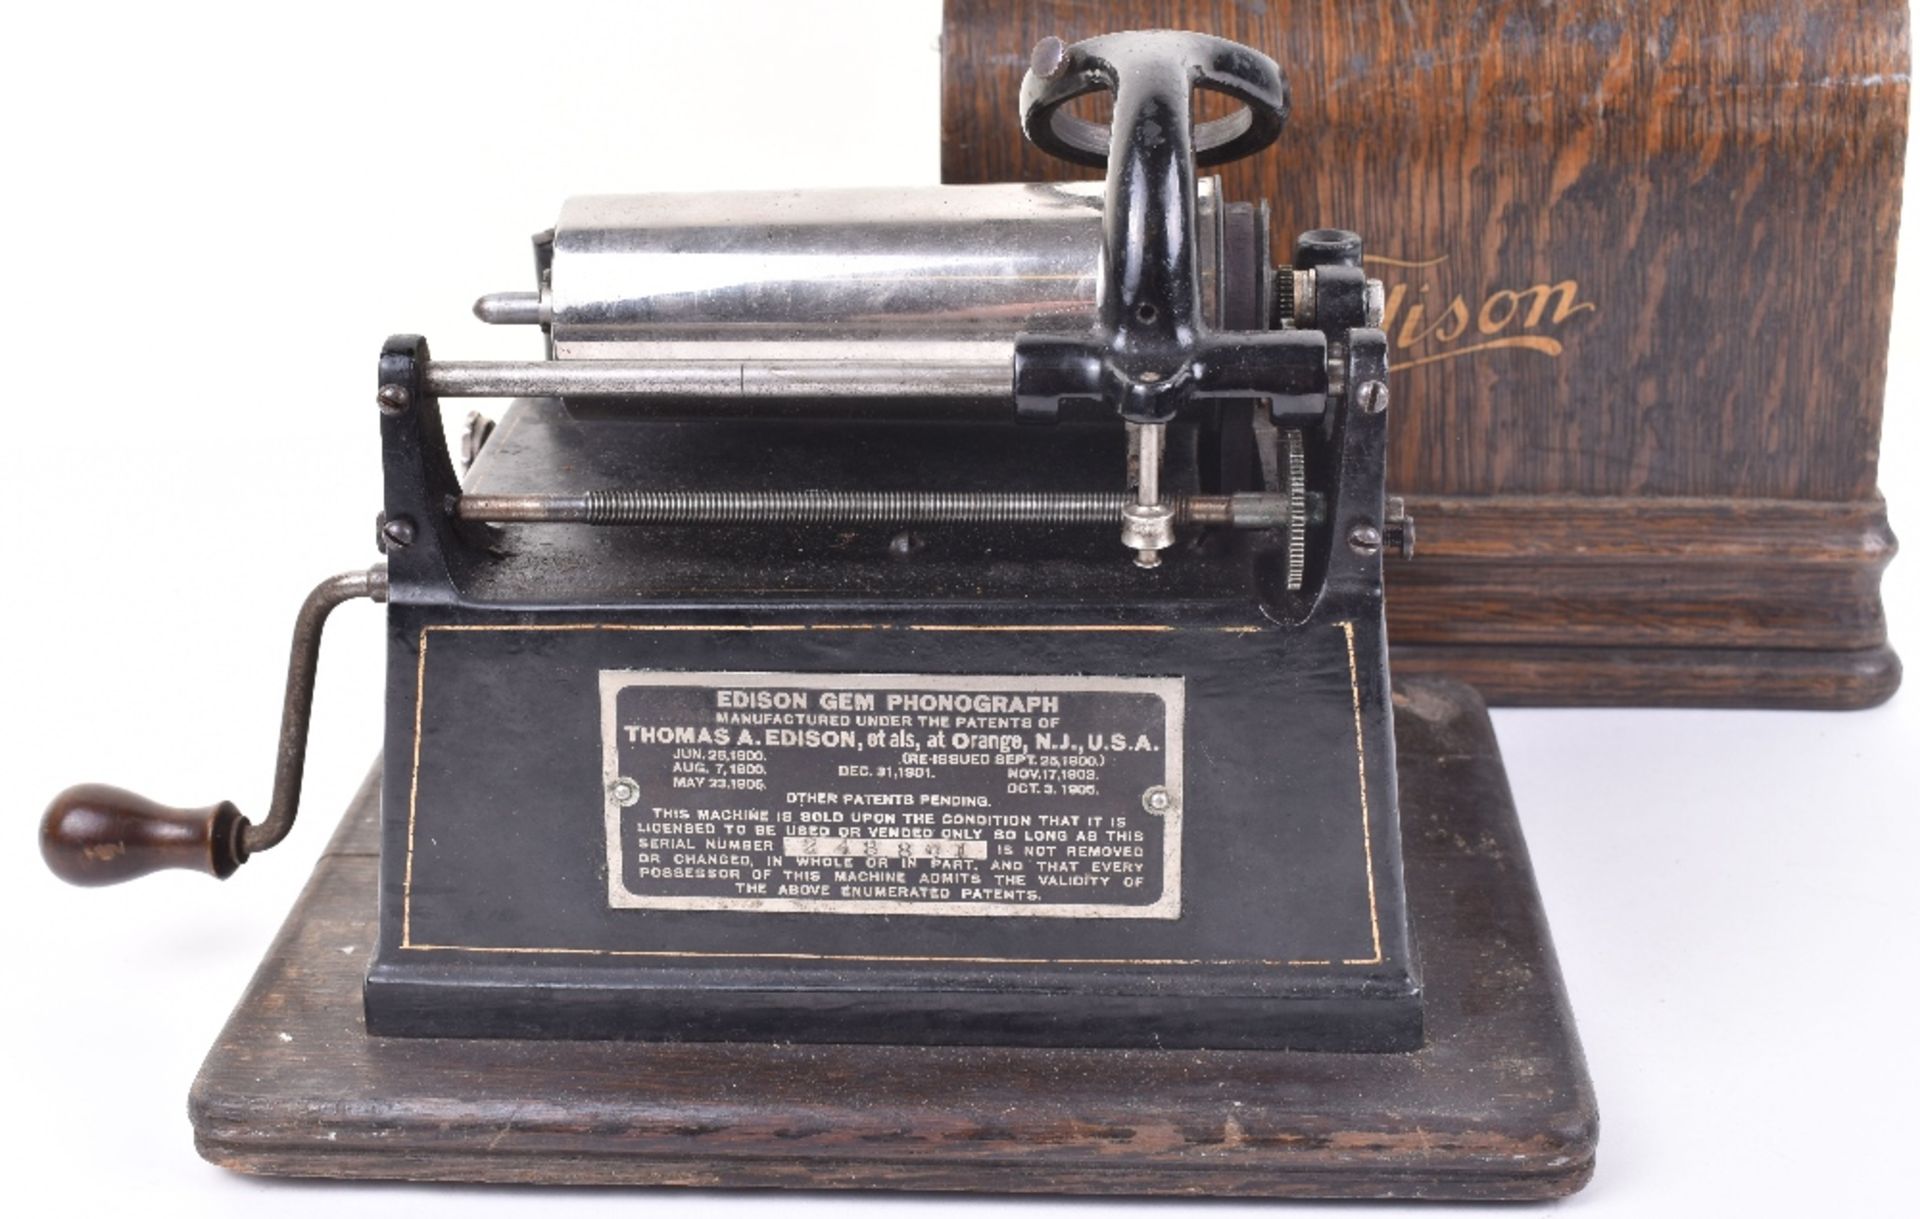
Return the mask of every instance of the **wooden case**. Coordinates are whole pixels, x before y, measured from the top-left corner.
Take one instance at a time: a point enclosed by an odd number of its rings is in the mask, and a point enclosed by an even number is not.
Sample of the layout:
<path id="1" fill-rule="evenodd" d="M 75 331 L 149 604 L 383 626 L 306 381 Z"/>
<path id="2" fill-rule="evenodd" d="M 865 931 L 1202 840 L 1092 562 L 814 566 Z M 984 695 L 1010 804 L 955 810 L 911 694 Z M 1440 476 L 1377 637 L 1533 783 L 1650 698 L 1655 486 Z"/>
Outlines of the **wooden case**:
<path id="1" fill-rule="evenodd" d="M 1395 672 L 1459 675 L 1499 702 L 1865 707 L 1889 698 L 1900 680 L 1880 605 L 1880 573 L 1896 549 L 1876 483 L 1908 108 L 1907 0 L 1271 0 L 1263 5 L 1211 0 L 946 0 L 942 173 L 952 183 L 1088 176 L 1024 143 L 1017 125 L 1018 89 L 1030 46 L 1047 33 L 1074 40 L 1121 28 L 1172 27 L 1214 32 L 1272 53 L 1293 81 L 1293 120 L 1274 150 L 1224 168 L 1229 198 L 1272 200 L 1276 243 L 1318 225 L 1355 228 L 1368 238 L 1369 269 L 1386 282 L 1395 372 L 1390 485 L 1418 522 L 1419 557 L 1388 569 Z"/>

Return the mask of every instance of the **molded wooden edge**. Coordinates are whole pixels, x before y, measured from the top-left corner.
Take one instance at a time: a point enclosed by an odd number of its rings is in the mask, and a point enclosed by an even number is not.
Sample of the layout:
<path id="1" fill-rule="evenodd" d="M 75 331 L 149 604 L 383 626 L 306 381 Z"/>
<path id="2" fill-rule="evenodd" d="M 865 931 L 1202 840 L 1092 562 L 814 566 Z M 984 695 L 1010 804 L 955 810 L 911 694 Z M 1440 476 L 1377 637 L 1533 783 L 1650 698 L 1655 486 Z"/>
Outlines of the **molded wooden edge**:
<path id="1" fill-rule="evenodd" d="M 1509 706 L 1640 706 L 1825 710 L 1863 710 L 1886 703 L 1901 685 L 1902 664 L 1890 646 L 1850 651 L 1735 650 L 1596 647 L 1511 647 L 1393 644 L 1390 659 L 1396 677 L 1435 675 L 1460 679 L 1478 688 L 1490 704 Z"/>
<path id="2" fill-rule="evenodd" d="M 882 1160 L 834 1162 L 736 1158 L 640 1158 L 624 1155 L 589 1155 L 554 1159 L 551 1180 L 532 1179 L 524 1162 L 477 1154 L 434 1153 L 430 1159 L 399 1150 L 356 1153 L 360 1163 L 350 1166 L 337 1155 L 196 1136 L 196 1151 L 214 1166 L 251 1175 L 329 1180 L 380 1180 L 412 1183 L 792 1190 L 806 1192 L 860 1190 L 951 1195 L 955 1189 L 977 1194 L 1296 1199 L 1304 1200 L 1551 1201 L 1572 1195 L 1589 1184 L 1596 1164 L 1591 1149 L 1547 1173 L 1428 1170 L 1423 1172 L 1377 1173 L 1362 1181 L 1352 1171 L 1265 1173 L 1248 1170 L 1236 1182 L 1209 1168 L 1155 1169 L 1092 1164 L 1070 1168 L 996 1163 L 943 1164 Z"/>
<path id="3" fill-rule="evenodd" d="M 1395 644 L 1448 649 L 1471 659 L 1471 668 L 1442 669 L 1484 686 L 1493 700 L 1582 703 L 1861 707 L 1885 700 L 1898 685 L 1898 668 L 1889 655 L 1881 589 L 1882 573 L 1899 549 L 1880 498 L 1850 502 L 1572 497 L 1414 497 L 1408 499 L 1419 545 L 1414 559 L 1390 561 L 1386 569 L 1390 631 Z M 1597 693 L 1573 684 L 1593 662 L 1609 655 L 1621 657 L 1625 693 Z M 1570 683 L 1559 693 L 1543 686 L 1543 658 Z M 1743 655 L 1762 670 L 1734 680 Z M 1548 655 L 1553 649 L 1578 652 L 1578 665 Z M 1515 695 L 1512 669 L 1531 671 Z M 1750 699 L 1727 693 L 1743 683 L 1754 690 Z M 1698 663 L 1712 671 L 1702 678 L 1688 671 Z M 1499 653 L 1513 656 L 1504 667 L 1490 663 Z M 1661 673 L 1675 684 L 1668 692 L 1657 683 Z M 1820 690 L 1793 694 L 1811 680 Z"/>
<path id="4" fill-rule="evenodd" d="M 1419 547 L 1414 563 L 1455 560 L 1537 560 L 1608 563 L 1753 563 L 1884 568 L 1899 550 L 1882 498 L 1844 502 L 1718 498 L 1643 498 L 1552 495 L 1447 496 L 1406 494 L 1407 512 L 1416 519 Z"/>

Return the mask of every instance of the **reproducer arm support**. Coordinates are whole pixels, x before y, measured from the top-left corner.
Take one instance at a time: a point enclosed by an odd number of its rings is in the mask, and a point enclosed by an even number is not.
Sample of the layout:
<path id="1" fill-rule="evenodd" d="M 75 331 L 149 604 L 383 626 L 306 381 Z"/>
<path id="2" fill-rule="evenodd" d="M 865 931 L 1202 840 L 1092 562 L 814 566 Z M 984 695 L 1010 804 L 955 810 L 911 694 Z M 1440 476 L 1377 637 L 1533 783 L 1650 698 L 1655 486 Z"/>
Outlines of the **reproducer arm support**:
<path id="1" fill-rule="evenodd" d="M 1148 31 L 1115 34 L 1066 45 L 1051 37 L 1037 44 L 1020 94 L 1024 131 L 1037 146 L 1070 161 L 1106 168 L 1106 191 L 1096 324 L 1084 336 L 1025 334 L 1016 340 L 1013 379 L 1017 409 L 1025 420 L 1048 422 L 1067 404 L 1090 400 L 1112 405 L 1133 431 L 1134 497 L 1123 518 L 1122 540 L 1142 567 L 1155 567 L 1174 538 L 1174 514 L 1159 485 L 1166 426 L 1194 399 L 1263 399 L 1278 417 L 1320 417 L 1326 409 L 1327 339 L 1316 331 L 1209 331 L 1202 318 L 1195 169 L 1242 157 L 1268 146 L 1282 131 L 1289 105 L 1285 76 L 1271 58 L 1231 41 L 1193 33 Z M 1113 126 L 1092 124 L 1065 112 L 1072 100 L 1103 89 L 1113 94 Z M 1193 95 L 1198 88 L 1219 92 L 1242 103 L 1231 115 L 1194 126 Z"/>

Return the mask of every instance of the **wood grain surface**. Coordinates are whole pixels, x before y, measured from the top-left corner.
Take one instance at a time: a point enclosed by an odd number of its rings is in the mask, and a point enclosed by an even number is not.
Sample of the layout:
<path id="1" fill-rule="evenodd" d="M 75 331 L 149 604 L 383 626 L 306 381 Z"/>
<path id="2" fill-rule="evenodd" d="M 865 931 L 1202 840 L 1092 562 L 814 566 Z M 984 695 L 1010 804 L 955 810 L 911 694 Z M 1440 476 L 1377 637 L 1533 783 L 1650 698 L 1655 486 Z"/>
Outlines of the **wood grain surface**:
<path id="1" fill-rule="evenodd" d="M 1408 497 L 1408 508 L 1419 524 L 1419 558 L 1387 564 L 1388 604 L 1393 670 L 1400 676 L 1446 674 L 1474 684 L 1492 702 L 1528 705 L 1683 705 L 1822 709 L 1873 705 L 1893 695 L 1901 680 L 1901 665 L 1889 646 L 1879 591 L 1882 572 L 1897 550 L 1882 505 L 1737 499 L 1506 497 Z"/>
<path id="2" fill-rule="evenodd" d="M 1408 682 L 1396 696 L 1408 882 L 1426 970 L 1428 1044 L 1416 1053 L 1371 1054 L 370 1039 L 361 1024 L 360 982 L 374 921 L 377 784 L 370 780 L 204 1066 L 189 1103 L 200 1152 L 215 1163 L 254 1174 L 450 1181 L 1254 1196 L 1542 1199 L 1574 1192 L 1591 1176 L 1598 1128 L 1593 1097 L 1489 721 L 1476 695 L 1456 682 Z"/>
<path id="3" fill-rule="evenodd" d="M 1276 239 L 1326 224 L 1364 233 L 1372 272 L 1386 281 L 1394 387 L 1390 490 L 1410 498 L 1426 553 L 1394 574 L 1394 639 L 1430 657 L 1449 647 L 1474 649 L 1490 697 L 1587 702 L 1575 680 L 1554 700 L 1537 663 L 1519 657 L 1508 681 L 1486 663 L 1500 647 L 1572 649 L 1597 662 L 1607 649 L 1709 651 L 1717 668 L 1757 662 L 1753 687 L 1776 687 L 1783 668 L 1809 677 L 1793 706 L 1863 706 L 1888 697 L 1899 680 L 1881 625 L 1878 575 L 1893 550 L 1876 484 L 1909 95 L 1906 0 L 1464 0 L 1112 0 L 947 0 L 944 37 L 943 174 L 953 183 L 1088 176 L 1023 142 L 1016 98 L 1029 47 L 1047 33 L 1071 40 L 1126 27 L 1204 29 L 1266 50 L 1289 72 L 1295 100 L 1290 128 L 1273 150 L 1223 169 L 1229 197 L 1272 199 Z M 1687 681 L 1687 664 L 1639 665 L 1636 702 L 1725 702 L 1739 687 Z M 1625 505 L 1650 501 L 1655 527 L 1643 534 Z"/>

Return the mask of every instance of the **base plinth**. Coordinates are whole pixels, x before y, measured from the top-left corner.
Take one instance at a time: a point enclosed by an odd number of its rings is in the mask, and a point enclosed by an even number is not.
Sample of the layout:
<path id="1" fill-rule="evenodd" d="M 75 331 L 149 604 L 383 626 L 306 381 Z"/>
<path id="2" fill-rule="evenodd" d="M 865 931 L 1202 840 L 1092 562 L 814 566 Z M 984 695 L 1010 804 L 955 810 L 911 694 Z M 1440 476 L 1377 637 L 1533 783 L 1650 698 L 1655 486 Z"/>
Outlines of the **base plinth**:
<path id="1" fill-rule="evenodd" d="M 366 1035 L 360 985 L 375 926 L 378 770 L 362 791 L 195 1081 L 190 1107 L 200 1154 L 225 1168 L 266 1175 L 432 1181 L 1356 1198 L 1547 1199 L 1577 1191 L 1592 1173 L 1597 1124 L 1594 1100 L 1490 722 L 1477 695 L 1453 681 L 1407 681 L 1395 696 L 1407 886 L 1425 974 L 1428 1041 L 1420 1051 L 1388 1054 L 399 1039 Z"/>

